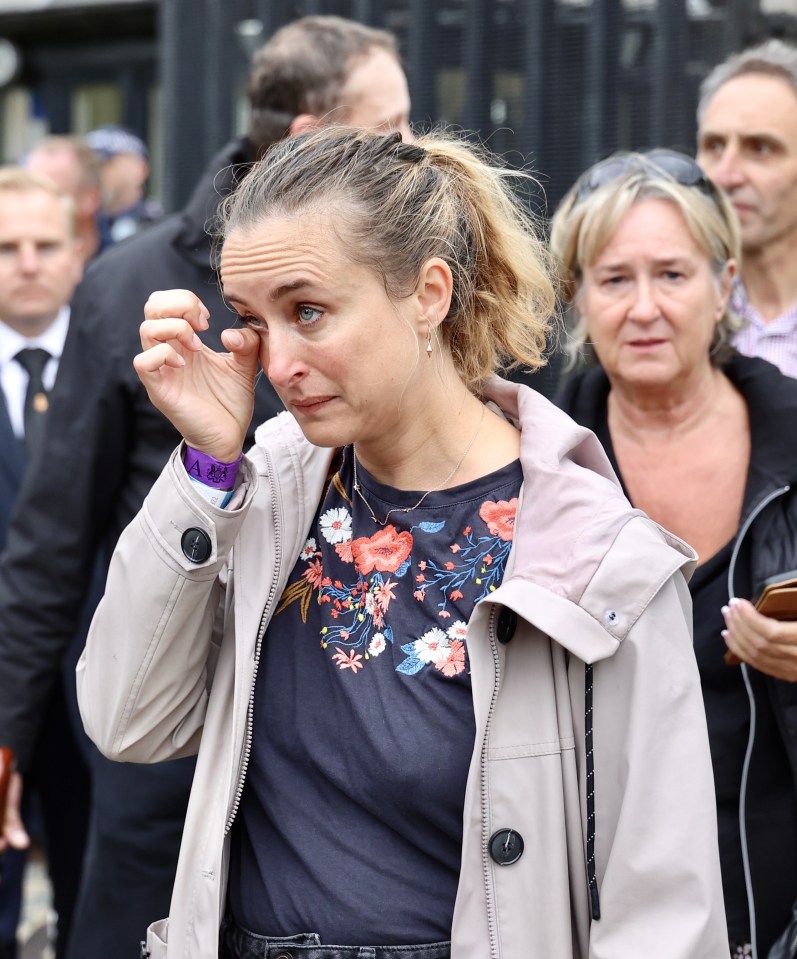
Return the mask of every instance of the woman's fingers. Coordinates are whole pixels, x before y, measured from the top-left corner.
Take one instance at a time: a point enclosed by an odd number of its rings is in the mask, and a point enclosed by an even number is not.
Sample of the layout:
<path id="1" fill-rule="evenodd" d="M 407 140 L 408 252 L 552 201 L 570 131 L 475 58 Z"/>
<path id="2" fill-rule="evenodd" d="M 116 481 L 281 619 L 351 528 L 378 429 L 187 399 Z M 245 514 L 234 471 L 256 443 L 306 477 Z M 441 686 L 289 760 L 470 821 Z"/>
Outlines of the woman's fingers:
<path id="1" fill-rule="evenodd" d="M 133 361 L 134 368 L 139 376 L 145 376 L 159 372 L 164 367 L 175 369 L 185 366 L 185 358 L 171 344 L 160 344 L 149 348 L 136 356 Z"/>
<path id="2" fill-rule="evenodd" d="M 251 366 L 251 359 L 258 356 L 260 344 L 260 339 L 257 333 L 243 326 L 242 328 L 229 329 L 222 331 L 221 339 L 224 346 L 236 360 L 243 361 L 246 367 Z"/>
<path id="3" fill-rule="evenodd" d="M 144 308 L 145 320 L 156 320 L 174 317 L 180 317 L 184 319 L 195 329 L 203 330 L 208 328 L 209 313 L 207 309 L 198 297 L 190 291 L 180 289 L 157 291 L 151 294 Z"/>
<path id="4" fill-rule="evenodd" d="M 763 672 L 788 681 L 797 681 L 797 623 L 779 621 L 762 615 L 746 600 L 735 599 L 722 609 L 727 628 L 723 634 L 729 649 L 741 659 Z"/>
<path id="5" fill-rule="evenodd" d="M 140 327 L 140 337 L 143 349 L 148 349 L 160 343 L 175 341 L 187 349 L 196 352 L 202 351 L 203 345 L 201 340 L 191 325 L 183 319 L 172 317 L 167 318 L 145 320 Z"/>

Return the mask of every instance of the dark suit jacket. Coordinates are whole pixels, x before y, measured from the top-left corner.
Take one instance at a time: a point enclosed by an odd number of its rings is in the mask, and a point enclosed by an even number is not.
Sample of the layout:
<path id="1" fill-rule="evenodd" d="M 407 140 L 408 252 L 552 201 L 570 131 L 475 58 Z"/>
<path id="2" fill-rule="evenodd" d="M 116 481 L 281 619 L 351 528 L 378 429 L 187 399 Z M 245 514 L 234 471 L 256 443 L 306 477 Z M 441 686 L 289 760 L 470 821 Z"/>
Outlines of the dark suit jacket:
<path id="1" fill-rule="evenodd" d="M 8 529 L 16 500 L 23 481 L 26 467 L 26 457 L 24 443 L 16 437 L 13 431 L 2 390 L 0 390 L 0 549 L 4 549 Z"/>
<path id="2" fill-rule="evenodd" d="M 42 458 L 32 466 L 19 498 L 0 565 L 0 743 L 14 748 L 23 771 L 28 763 L 49 691 L 58 674 L 63 653 L 79 627 L 82 602 L 90 583 L 95 554 L 104 545 L 109 556 L 121 530 L 130 522 L 179 439 L 169 422 L 152 406 L 133 369 L 131 360 L 141 349 L 138 332 L 146 300 L 154 289 L 183 288 L 196 292 L 209 309 L 211 328 L 202 338 L 214 349 L 221 349 L 220 332 L 233 324 L 234 317 L 221 299 L 212 263 L 212 243 L 205 226 L 213 219 L 221 197 L 230 191 L 247 157 L 242 143 L 233 143 L 218 154 L 184 211 L 109 249 L 91 265 L 74 298 L 69 331 L 51 400 Z M 256 389 L 254 426 L 283 408 L 264 376 Z"/>

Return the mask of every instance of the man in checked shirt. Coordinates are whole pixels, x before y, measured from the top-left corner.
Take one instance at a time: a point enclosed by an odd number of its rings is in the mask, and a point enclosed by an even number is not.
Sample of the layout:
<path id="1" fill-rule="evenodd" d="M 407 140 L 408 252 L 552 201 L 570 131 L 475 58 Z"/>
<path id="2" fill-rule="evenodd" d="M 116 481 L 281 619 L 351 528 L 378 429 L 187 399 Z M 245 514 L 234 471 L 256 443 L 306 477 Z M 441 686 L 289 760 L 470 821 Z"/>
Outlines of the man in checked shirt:
<path id="1" fill-rule="evenodd" d="M 740 219 L 743 253 L 740 280 L 737 284 L 731 306 L 747 322 L 733 343 L 743 354 L 756 355 L 777 365 L 785 374 L 797 377 L 797 48 L 778 40 L 771 40 L 733 55 L 713 69 L 701 85 L 698 113 L 698 162 L 710 178 L 727 192 Z"/>

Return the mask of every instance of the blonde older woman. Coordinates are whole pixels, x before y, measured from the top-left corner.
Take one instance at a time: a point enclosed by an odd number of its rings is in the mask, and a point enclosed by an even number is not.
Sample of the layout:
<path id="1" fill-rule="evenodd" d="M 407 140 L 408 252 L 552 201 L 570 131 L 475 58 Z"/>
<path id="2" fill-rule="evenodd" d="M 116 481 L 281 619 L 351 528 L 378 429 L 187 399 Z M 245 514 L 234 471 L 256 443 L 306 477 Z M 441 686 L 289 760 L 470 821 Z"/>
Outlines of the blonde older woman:
<path id="1" fill-rule="evenodd" d="M 587 171 L 567 195 L 553 219 L 552 246 L 567 271 L 570 304 L 578 320 L 572 350 L 577 351 L 589 339 L 599 365 L 570 379 L 560 397 L 560 406 L 599 436 L 632 503 L 694 546 L 701 559 L 689 586 L 693 597 L 695 646 L 708 719 L 717 794 L 720 848 L 731 955 L 764 955 L 787 921 L 797 890 L 797 806 L 793 776 L 797 759 L 797 625 L 759 615 L 751 603 L 767 578 L 797 567 L 797 498 L 788 487 L 797 477 L 795 434 L 797 385 L 766 362 L 737 355 L 726 343 L 739 322 L 727 308 L 739 257 L 739 235 L 734 212 L 690 157 L 663 150 L 608 159 Z"/>

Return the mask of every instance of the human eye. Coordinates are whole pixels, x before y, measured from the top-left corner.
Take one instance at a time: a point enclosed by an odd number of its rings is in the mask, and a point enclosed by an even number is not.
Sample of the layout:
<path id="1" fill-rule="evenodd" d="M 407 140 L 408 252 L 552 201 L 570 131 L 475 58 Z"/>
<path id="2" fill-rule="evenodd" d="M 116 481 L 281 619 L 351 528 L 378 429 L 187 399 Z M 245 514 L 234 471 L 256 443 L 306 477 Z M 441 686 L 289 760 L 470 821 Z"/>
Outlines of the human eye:
<path id="1" fill-rule="evenodd" d="M 243 325 L 256 331 L 267 331 L 267 324 L 261 319 L 250 314 L 238 314 L 238 318 Z"/>
<path id="2" fill-rule="evenodd" d="M 320 318 L 322 314 L 321 310 L 301 303 L 297 308 L 296 315 L 300 325 L 305 327 L 314 325 Z"/>
<path id="3" fill-rule="evenodd" d="M 717 156 L 721 154 L 724 148 L 724 142 L 720 137 L 710 136 L 702 139 L 699 146 L 699 153 L 704 155 Z"/>
<path id="4" fill-rule="evenodd" d="M 776 151 L 775 146 L 770 140 L 761 138 L 752 138 L 748 141 L 747 148 L 748 152 L 755 157 L 765 159 L 773 155 Z"/>

